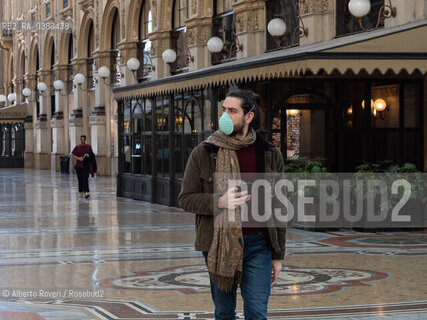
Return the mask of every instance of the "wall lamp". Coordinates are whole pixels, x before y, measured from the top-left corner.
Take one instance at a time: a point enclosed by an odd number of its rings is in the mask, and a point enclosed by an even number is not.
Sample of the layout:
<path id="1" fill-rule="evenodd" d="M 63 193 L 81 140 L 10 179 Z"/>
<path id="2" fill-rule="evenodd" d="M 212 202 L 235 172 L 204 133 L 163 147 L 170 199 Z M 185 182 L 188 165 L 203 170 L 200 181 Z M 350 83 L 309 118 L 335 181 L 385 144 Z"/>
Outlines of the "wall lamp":
<path id="1" fill-rule="evenodd" d="M 282 48 L 281 43 L 281 38 L 285 33 L 287 29 L 285 21 L 281 18 L 274 18 L 268 23 L 267 28 L 268 31 L 275 41 L 278 48 Z M 297 17 L 299 21 L 299 25 L 293 30 L 292 35 L 291 44 L 285 48 L 292 47 L 296 42 L 298 40 L 304 37 L 308 36 L 308 28 L 306 28 L 302 19 L 299 13 L 298 1 L 295 6 L 298 13 Z"/>
<path id="2" fill-rule="evenodd" d="M 137 75 L 137 71 L 140 67 L 141 65 L 140 61 L 136 58 L 132 57 L 127 62 L 127 67 L 132 73 L 134 77 L 134 78 L 138 80 Z M 151 72 L 155 70 L 155 66 L 152 64 L 151 59 L 150 57 L 146 57 L 150 60 L 149 61 L 145 61 L 146 55 L 144 55 L 143 74 L 144 77 L 147 77 Z"/>
<path id="3" fill-rule="evenodd" d="M 169 48 L 169 49 L 164 50 L 162 54 L 162 58 L 164 62 L 170 65 L 173 63 L 174 63 L 178 56 L 175 50 Z M 184 56 L 184 60 L 186 65 L 187 65 L 192 62 L 194 62 L 194 58 L 191 54 L 187 46 L 188 51 Z"/>
<path id="4" fill-rule="evenodd" d="M 235 53 L 239 52 L 243 50 L 243 46 L 239 41 L 237 36 L 233 32 L 232 38 L 235 40 L 231 42 L 224 42 L 220 37 L 216 36 L 210 38 L 207 42 L 207 47 L 209 51 L 209 52 L 219 54 L 223 55 L 223 59 L 230 60 L 231 56 Z"/>
<path id="5" fill-rule="evenodd" d="M 348 6 L 349 10 L 352 15 L 358 19 L 360 27 L 363 31 L 367 31 L 376 30 L 379 26 L 384 20 L 392 17 L 396 17 L 397 13 L 397 8 L 393 6 L 391 0 L 388 0 L 388 4 L 384 4 L 380 9 L 378 14 L 378 18 L 376 26 L 371 29 L 366 29 L 363 24 L 363 17 L 367 15 L 370 12 L 371 6 L 370 0 L 350 0 Z"/>
<path id="6" fill-rule="evenodd" d="M 16 95 L 15 93 L 11 93 L 9 95 L 8 93 L 7 99 L 12 103 L 10 104 L 14 105 L 16 101 Z"/>
<path id="7" fill-rule="evenodd" d="M 380 98 L 381 99 L 376 99 L 375 101 L 371 99 L 371 117 L 374 118 L 379 118 L 382 120 L 384 120 L 386 116 L 386 111 L 389 111 L 390 109 L 385 100 Z M 365 100 L 363 100 L 361 105 L 362 105 L 363 110 L 365 107 Z"/>

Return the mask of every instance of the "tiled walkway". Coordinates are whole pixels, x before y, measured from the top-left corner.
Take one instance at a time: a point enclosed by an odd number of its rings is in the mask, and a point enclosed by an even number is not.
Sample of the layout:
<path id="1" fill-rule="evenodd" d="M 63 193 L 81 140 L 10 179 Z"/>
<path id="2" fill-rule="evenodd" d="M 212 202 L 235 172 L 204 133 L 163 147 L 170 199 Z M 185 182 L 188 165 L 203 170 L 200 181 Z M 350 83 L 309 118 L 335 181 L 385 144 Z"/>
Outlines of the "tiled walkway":
<path id="1" fill-rule="evenodd" d="M 206 269 L 201 254 L 193 250 L 194 228 L 194 216 L 178 209 L 115 197 L 115 179 L 102 177 L 90 178 L 91 196 L 90 201 L 77 198 L 75 177 L 46 171 L 2 169 L 0 173 L 0 319 L 26 320 L 45 319 L 71 319 L 75 320 L 98 319 L 213 319 Z M 348 230 L 326 233 L 291 229 L 288 233 L 288 248 L 284 269 L 273 289 L 269 307 L 269 319 L 402 319 L 406 320 L 427 319 L 427 234 L 420 231 L 393 233 L 359 233 Z M 237 308 L 243 309 L 240 300 Z M 240 311 L 238 319 L 244 319 Z"/>

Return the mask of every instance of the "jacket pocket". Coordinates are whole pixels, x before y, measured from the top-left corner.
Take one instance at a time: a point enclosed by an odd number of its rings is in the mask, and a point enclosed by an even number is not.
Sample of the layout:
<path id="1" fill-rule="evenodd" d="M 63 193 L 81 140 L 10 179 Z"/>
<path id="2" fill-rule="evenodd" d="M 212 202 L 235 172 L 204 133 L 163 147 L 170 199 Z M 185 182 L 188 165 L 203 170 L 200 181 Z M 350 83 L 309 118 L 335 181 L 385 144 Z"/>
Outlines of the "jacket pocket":
<path id="1" fill-rule="evenodd" d="M 203 189 L 205 193 L 213 193 L 213 172 L 209 170 L 202 170 L 201 173 L 201 177 L 200 177 L 202 181 Z"/>

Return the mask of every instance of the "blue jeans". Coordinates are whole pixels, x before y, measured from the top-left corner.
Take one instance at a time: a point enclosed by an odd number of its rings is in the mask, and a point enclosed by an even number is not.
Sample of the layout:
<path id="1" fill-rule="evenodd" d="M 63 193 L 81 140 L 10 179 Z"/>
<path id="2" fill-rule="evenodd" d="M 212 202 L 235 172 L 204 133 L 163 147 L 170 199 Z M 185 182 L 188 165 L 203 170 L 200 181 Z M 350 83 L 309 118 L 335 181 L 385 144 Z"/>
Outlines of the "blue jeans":
<path id="1" fill-rule="evenodd" d="M 270 295 L 272 267 L 272 253 L 265 235 L 258 232 L 258 234 L 244 235 L 244 248 L 243 267 L 242 282 L 240 286 L 244 305 L 245 320 L 261 320 L 266 319 L 268 300 Z M 221 291 L 214 282 L 210 281 L 211 291 L 212 298 L 215 306 L 215 319 L 220 320 L 235 320 L 236 298 L 237 285 L 234 286 L 230 292 Z M 206 262 L 207 260 L 207 252 L 203 252 Z"/>

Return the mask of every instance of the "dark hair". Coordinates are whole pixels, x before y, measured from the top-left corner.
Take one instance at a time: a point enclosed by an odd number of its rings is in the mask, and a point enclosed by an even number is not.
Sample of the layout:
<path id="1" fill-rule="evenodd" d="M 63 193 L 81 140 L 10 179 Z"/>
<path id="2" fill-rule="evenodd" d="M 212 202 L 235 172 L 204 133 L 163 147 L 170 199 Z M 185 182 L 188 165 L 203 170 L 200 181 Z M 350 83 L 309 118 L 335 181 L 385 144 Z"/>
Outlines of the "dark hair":
<path id="1" fill-rule="evenodd" d="M 241 106 L 245 115 L 250 111 L 254 112 L 254 117 L 250 123 L 250 125 L 254 130 L 258 130 L 260 127 L 260 117 L 258 107 L 259 102 L 260 103 L 261 99 L 259 95 L 253 92 L 248 90 L 239 89 L 228 93 L 226 97 L 232 97 L 239 98 L 242 102 Z"/>
<path id="2" fill-rule="evenodd" d="M 81 135 L 80 138 L 83 138 L 87 139 L 86 135 Z"/>

